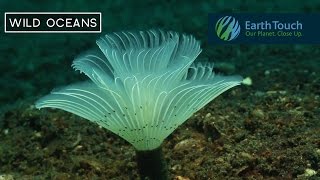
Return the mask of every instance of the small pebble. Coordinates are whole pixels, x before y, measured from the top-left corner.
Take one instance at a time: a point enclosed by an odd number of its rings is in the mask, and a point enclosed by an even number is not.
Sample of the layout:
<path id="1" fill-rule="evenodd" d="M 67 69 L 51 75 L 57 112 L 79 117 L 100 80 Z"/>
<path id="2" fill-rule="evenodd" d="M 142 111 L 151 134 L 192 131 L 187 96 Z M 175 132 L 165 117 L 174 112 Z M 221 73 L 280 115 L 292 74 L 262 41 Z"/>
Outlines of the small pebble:
<path id="1" fill-rule="evenodd" d="M 198 140 L 196 140 L 192 138 L 188 139 L 186 139 L 179 142 L 174 146 L 174 150 L 178 151 L 190 148 L 199 147 L 200 145 L 200 141 Z"/>
<path id="2" fill-rule="evenodd" d="M 176 171 L 177 170 L 181 170 L 182 168 L 183 167 L 179 164 L 174 165 L 171 169 L 171 170 Z"/>
<path id="3" fill-rule="evenodd" d="M 6 129 L 2 132 L 6 135 L 9 133 L 9 129 Z"/>
<path id="4" fill-rule="evenodd" d="M 81 145 L 77 145 L 75 148 L 75 150 L 80 150 L 84 147 Z"/>
<path id="5" fill-rule="evenodd" d="M 42 136 L 41 132 L 37 132 L 33 135 L 36 135 L 34 136 L 38 138 L 42 137 Z"/>
<path id="6" fill-rule="evenodd" d="M 265 93 L 260 91 L 256 91 L 254 95 L 258 97 L 261 97 L 265 95 Z"/>
<path id="7" fill-rule="evenodd" d="M 317 173 L 315 170 L 307 168 L 308 169 L 305 169 L 304 177 L 305 176 L 306 177 L 310 177 L 316 175 Z"/>
<path id="8" fill-rule="evenodd" d="M 181 176 L 177 176 L 176 175 L 175 180 L 190 180 L 190 178 Z"/>
<path id="9" fill-rule="evenodd" d="M 264 73 L 265 77 L 266 76 L 270 75 L 270 71 L 268 70 L 267 69 Z"/>
<path id="10" fill-rule="evenodd" d="M 256 117 L 261 118 L 261 119 L 265 117 L 265 113 L 260 109 L 255 109 L 252 111 L 252 115 Z"/>
<path id="11" fill-rule="evenodd" d="M 14 179 L 13 175 L 9 174 L 0 174 L 0 180 L 14 180 Z"/>

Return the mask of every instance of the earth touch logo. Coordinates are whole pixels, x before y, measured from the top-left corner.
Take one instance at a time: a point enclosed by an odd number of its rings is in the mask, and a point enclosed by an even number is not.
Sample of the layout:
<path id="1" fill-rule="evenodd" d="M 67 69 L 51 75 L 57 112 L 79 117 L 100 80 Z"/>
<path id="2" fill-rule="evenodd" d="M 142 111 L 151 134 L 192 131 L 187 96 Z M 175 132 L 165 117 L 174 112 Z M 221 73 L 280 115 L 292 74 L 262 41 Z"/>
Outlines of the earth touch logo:
<path id="1" fill-rule="evenodd" d="M 210 13 L 208 20 L 208 41 L 210 45 L 225 44 L 320 44 L 320 38 L 319 34 L 320 30 L 320 23 L 315 23 L 315 20 L 320 19 L 320 13 L 244 13 Z"/>
<path id="2" fill-rule="evenodd" d="M 218 37 L 223 40 L 226 41 L 230 41 L 238 37 L 238 36 L 240 32 L 240 26 L 238 22 L 234 17 L 230 16 L 224 16 L 218 20 L 215 26 L 215 30 Z"/>

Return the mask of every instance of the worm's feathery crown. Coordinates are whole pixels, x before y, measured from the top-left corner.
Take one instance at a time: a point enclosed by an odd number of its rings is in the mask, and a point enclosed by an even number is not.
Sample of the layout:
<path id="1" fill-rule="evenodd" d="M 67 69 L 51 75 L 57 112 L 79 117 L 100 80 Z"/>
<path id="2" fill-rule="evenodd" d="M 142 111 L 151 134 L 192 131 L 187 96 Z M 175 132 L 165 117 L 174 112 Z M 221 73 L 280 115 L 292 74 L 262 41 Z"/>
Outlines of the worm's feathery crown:
<path id="1" fill-rule="evenodd" d="M 75 59 L 72 65 L 75 69 L 86 74 L 92 81 L 75 84 L 54 91 L 36 102 L 36 108 L 50 107 L 57 108 L 73 113 L 98 124 L 103 127 L 117 134 L 129 142 L 138 150 L 150 150 L 159 147 L 165 138 L 197 111 L 223 92 L 241 83 L 242 79 L 240 76 L 220 76 L 213 73 L 213 63 L 193 63 L 201 51 L 200 44 L 192 35 L 180 35 L 175 32 L 164 32 L 160 30 L 150 30 L 135 32 L 120 32 L 108 34 L 96 41 L 101 51 L 92 51 L 82 55 Z"/>

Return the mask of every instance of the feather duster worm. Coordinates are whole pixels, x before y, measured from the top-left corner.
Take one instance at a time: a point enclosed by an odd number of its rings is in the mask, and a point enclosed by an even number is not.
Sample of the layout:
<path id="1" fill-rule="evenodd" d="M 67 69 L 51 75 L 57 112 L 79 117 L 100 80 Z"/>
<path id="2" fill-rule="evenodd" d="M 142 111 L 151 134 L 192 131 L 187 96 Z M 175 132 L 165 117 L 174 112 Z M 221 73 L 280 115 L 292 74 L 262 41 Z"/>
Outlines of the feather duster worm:
<path id="1" fill-rule="evenodd" d="M 35 103 L 37 108 L 51 107 L 61 109 L 73 113 L 97 124 L 115 133 L 133 145 L 137 151 L 138 164 L 142 178 L 149 178 L 166 179 L 165 163 L 161 162 L 161 145 L 165 138 L 197 111 L 225 91 L 240 84 L 243 79 L 239 76 L 222 76 L 213 74 L 213 63 L 193 63 L 201 51 L 200 44 L 192 35 L 180 35 L 175 32 L 166 32 L 159 30 L 150 30 L 135 32 L 119 32 L 105 35 L 96 41 L 101 51 L 92 51 L 82 55 L 74 60 L 72 67 L 87 75 L 91 81 L 70 85 L 52 92 Z"/>

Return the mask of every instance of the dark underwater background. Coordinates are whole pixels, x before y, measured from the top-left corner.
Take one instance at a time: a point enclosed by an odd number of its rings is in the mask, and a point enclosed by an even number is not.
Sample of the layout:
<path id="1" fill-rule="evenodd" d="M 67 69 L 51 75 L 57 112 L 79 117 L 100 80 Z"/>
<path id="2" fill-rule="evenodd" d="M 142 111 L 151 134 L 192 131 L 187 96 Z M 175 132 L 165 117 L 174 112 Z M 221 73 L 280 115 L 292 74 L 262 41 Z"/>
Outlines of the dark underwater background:
<path id="1" fill-rule="evenodd" d="M 8 179 L 137 179 L 134 149 L 126 142 L 110 132 L 100 128 L 96 125 L 64 111 L 47 109 L 39 111 L 33 106 L 36 100 L 56 87 L 87 79 L 84 75 L 74 71 L 71 67 L 72 60 L 81 53 L 96 46 L 95 40 L 106 33 L 125 30 L 143 30 L 157 28 L 191 34 L 201 41 L 202 52 L 197 59 L 216 62 L 216 71 L 226 74 L 238 74 L 252 79 L 252 85 L 236 87 L 220 96 L 198 112 L 166 139 L 163 145 L 166 158 L 172 178 L 181 180 L 194 179 L 320 179 L 320 46 L 295 44 L 281 45 L 209 45 L 207 39 L 208 13 L 224 12 L 299 13 L 320 12 L 320 1 L 312 0 L 285 0 L 281 1 L 253 0 L 238 0 L 232 1 L 214 0 L 188 0 L 184 1 L 174 0 L 161 1 L 147 0 L 132 1 L 124 0 L 107 1 L 99 0 L 48 1 L 36 0 L 17 1 L 1 0 L 0 9 L 2 15 L 6 12 L 40 11 L 79 12 L 85 11 L 102 12 L 102 34 L 5 34 L 3 30 L 3 18 L 0 18 L 1 25 L 0 54 L 0 178 Z"/>

